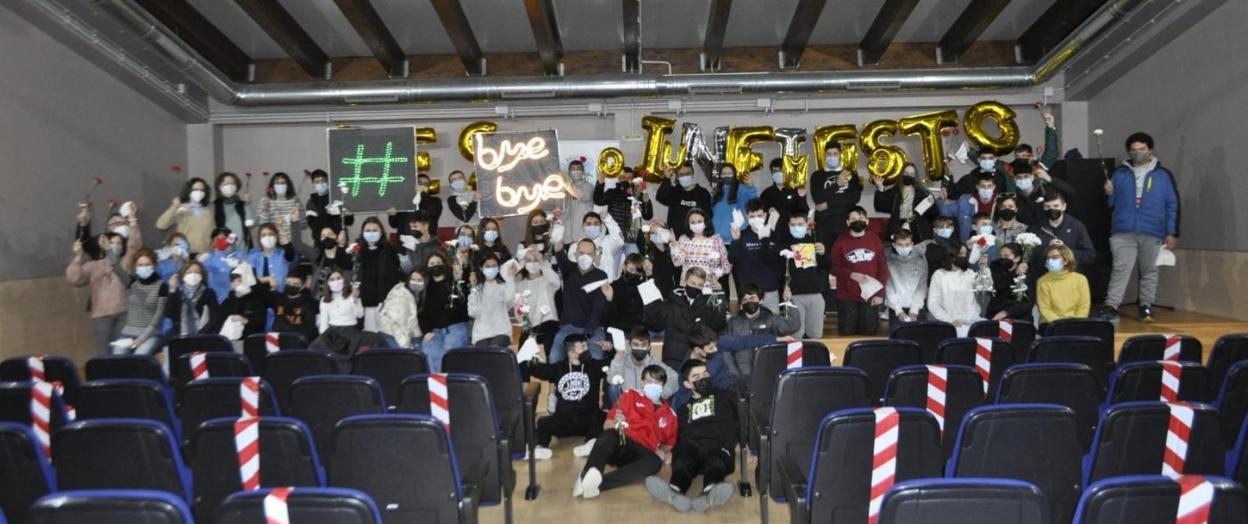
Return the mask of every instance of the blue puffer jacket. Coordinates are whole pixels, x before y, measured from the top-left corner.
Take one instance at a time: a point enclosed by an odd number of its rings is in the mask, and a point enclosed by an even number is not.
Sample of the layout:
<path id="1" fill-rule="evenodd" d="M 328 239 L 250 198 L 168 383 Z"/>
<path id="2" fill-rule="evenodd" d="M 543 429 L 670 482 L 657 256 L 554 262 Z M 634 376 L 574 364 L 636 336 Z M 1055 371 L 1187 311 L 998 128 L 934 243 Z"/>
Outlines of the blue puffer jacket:
<path id="1" fill-rule="evenodd" d="M 1161 238 L 1167 235 L 1179 236 L 1179 216 L 1180 208 L 1179 197 L 1173 174 L 1158 163 L 1145 175 L 1144 188 L 1140 204 L 1135 204 L 1136 190 L 1134 174 L 1130 165 L 1125 163 L 1112 173 L 1113 195 L 1108 197 L 1108 205 L 1113 208 L 1112 221 L 1112 234 L 1125 233 L 1136 233 Z"/>
<path id="2" fill-rule="evenodd" d="M 729 204 L 730 187 L 725 187 L 719 200 L 713 203 L 712 221 L 716 234 L 720 235 L 725 245 L 730 245 L 732 241 L 730 228 L 733 216 L 732 209 L 738 209 L 744 217 L 747 213 L 747 202 L 758 197 L 758 189 L 748 182 L 741 182 L 738 189 L 738 198 L 736 204 Z"/>

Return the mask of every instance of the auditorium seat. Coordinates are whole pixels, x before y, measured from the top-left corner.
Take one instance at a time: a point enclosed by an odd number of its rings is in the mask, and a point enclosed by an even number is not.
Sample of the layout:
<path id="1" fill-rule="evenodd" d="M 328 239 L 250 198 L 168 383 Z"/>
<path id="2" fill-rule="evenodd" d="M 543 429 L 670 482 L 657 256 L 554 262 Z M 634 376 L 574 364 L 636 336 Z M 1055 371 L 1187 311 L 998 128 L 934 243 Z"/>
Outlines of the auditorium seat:
<path id="1" fill-rule="evenodd" d="M 1214 405 L 1219 411 L 1222 418 L 1223 434 L 1224 441 L 1231 442 L 1238 434 L 1242 422 L 1248 409 L 1248 361 L 1237 363 L 1231 366 L 1222 382 Z"/>
<path id="2" fill-rule="evenodd" d="M 215 334 L 197 334 L 191 335 L 175 336 L 168 341 L 166 345 L 167 350 L 166 361 L 171 364 L 177 362 L 182 355 L 200 351 L 207 352 L 236 352 L 233 343 L 223 335 Z"/>
<path id="3" fill-rule="evenodd" d="M 918 343 L 923 364 L 937 363 L 937 350 L 940 343 L 946 340 L 956 338 L 957 334 L 956 328 L 951 323 L 940 321 L 931 320 L 899 323 L 891 329 L 889 339 L 908 340 Z"/>
<path id="4" fill-rule="evenodd" d="M 1181 486 L 1177 480 L 1160 475 L 1137 475 L 1110 478 L 1099 481 L 1089 486 L 1083 493 L 1073 524 L 1165 524 L 1195 522 L 1213 524 L 1248 523 L 1248 501 L 1243 486 L 1224 478 L 1210 476 L 1200 477 L 1187 477 L 1191 481 L 1203 480 L 1212 484 L 1212 498 L 1207 520 L 1187 519 L 1179 518 Z"/>
<path id="5" fill-rule="evenodd" d="M 1014 362 L 1018 363 L 1025 362 L 1030 348 L 1037 337 L 1036 327 L 1030 322 L 1013 320 L 1005 321 L 983 320 L 973 323 L 968 333 L 968 337 L 1000 338 L 1010 343 L 1013 349 Z"/>
<path id="6" fill-rule="evenodd" d="M 1214 390 L 1218 389 L 1230 368 L 1239 361 L 1248 360 L 1248 333 L 1236 333 L 1224 335 L 1218 338 L 1213 347 L 1206 365 L 1209 369 L 1214 379 Z"/>
<path id="7" fill-rule="evenodd" d="M 877 439 L 877 410 L 895 411 L 898 417 L 894 438 L 894 481 L 899 482 L 920 478 L 939 477 L 943 471 L 944 457 L 940 444 L 940 429 L 934 416 L 921 408 L 903 407 L 899 408 L 854 408 L 839 410 L 825 416 L 820 423 L 811 457 L 788 456 L 781 462 L 779 472 L 791 514 L 790 522 L 866 522 L 874 481 L 875 455 L 874 446 Z"/>
<path id="8" fill-rule="evenodd" d="M 185 436 L 189 437 L 201 423 L 211 419 L 222 417 L 239 418 L 242 414 L 241 384 L 244 377 L 211 377 L 189 383 L 182 391 L 179 407 L 180 417 Z M 278 406 L 272 389 L 264 379 L 258 379 L 259 390 L 258 401 L 259 414 L 266 417 L 280 415 L 281 411 Z"/>
<path id="9" fill-rule="evenodd" d="M 742 445 L 747 446 L 757 454 L 758 438 L 761 433 L 766 433 L 774 397 L 776 384 L 781 374 L 788 367 L 788 343 L 781 342 L 752 348 L 751 374 L 742 384 L 744 391 L 740 392 L 738 404 L 739 421 Z M 824 344 L 813 341 L 802 341 L 802 367 L 825 367 L 831 365 L 831 356 Z M 740 489 L 743 494 L 753 491 L 747 476 L 742 474 Z M 739 458 L 741 471 L 745 471 L 748 458 L 743 452 Z"/>
<path id="10" fill-rule="evenodd" d="M 1155 361 L 1164 360 L 1167 337 L 1161 334 L 1141 334 L 1130 337 L 1123 342 L 1118 358 L 1118 364 L 1141 361 Z M 1199 339 L 1189 335 L 1177 335 L 1180 339 L 1180 350 L 1178 360 L 1198 363 L 1202 362 L 1203 346 Z"/>
<path id="11" fill-rule="evenodd" d="M 946 459 L 951 456 L 957 432 L 966 413 L 972 409 L 985 403 L 981 377 L 974 369 L 966 366 L 945 366 L 944 419 L 942 431 L 942 439 L 943 457 Z M 894 407 L 906 406 L 926 409 L 928 404 L 929 366 L 925 365 L 899 367 L 890 377 L 886 389 L 884 405 Z"/>
<path id="12" fill-rule="evenodd" d="M 339 374 L 338 364 L 328 352 L 311 350 L 283 350 L 266 356 L 264 372 L 261 376 L 266 380 L 273 389 L 281 409 L 285 410 L 289 400 L 289 390 L 294 381 L 305 376 Z"/>
<path id="13" fill-rule="evenodd" d="M 137 379 L 111 379 L 85 382 L 81 387 L 78 402 L 75 406 L 77 419 L 81 420 L 104 419 L 144 419 L 157 421 L 172 429 L 175 438 L 181 438 L 181 421 L 177 418 L 169 391 L 165 385 L 154 381 Z"/>
<path id="14" fill-rule="evenodd" d="M 989 361 L 989 372 L 988 385 L 985 396 L 988 400 L 995 398 L 1002 374 L 1014 363 L 1012 345 L 999 338 L 988 338 L 984 339 L 968 338 L 952 338 L 938 344 L 936 360 L 940 364 L 968 366 L 977 370 L 978 352 L 978 340 L 987 340 L 992 352 Z"/>
<path id="15" fill-rule="evenodd" d="M 1058 336 L 1088 336 L 1095 337 L 1106 343 L 1112 348 L 1115 344 L 1115 328 L 1112 322 L 1093 318 L 1068 318 L 1057 320 L 1048 324 L 1047 330 L 1044 334 L 1045 337 Z"/>
<path id="16" fill-rule="evenodd" d="M 870 397 L 875 404 L 881 404 L 888 379 L 892 372 L 898 368 L 922 363 L 921 351 L 918 343 L 910 340 L 870 339 L 851 342 L 846 350 L 844 366 L 857 368 L 864 371 L 869 380 Z"/>
<path id="17" fill-rule="evenodd" d="M 1094 373 L 1087 365 L 1069 363 L 1034 363 L 1013 365 L 1002 377 L 1002 383 L 995 400 L 996 404 L 1055 404 L 1068 407 L 1075 413 L 1078 439 L 1084 453 L 1090 447 L 1099 417 L 1099 410 L 1103 398 Z"/>
<path id="18" fill-rule="evenodd" d="M 165 492 L 152 490 L 81 490 L 60 492 L 40 498 L 30 509 L 29 524 L 69 524 L 73 523 L 92 524 L 195 524 L 184 500 Z"/>
<path id="19" fill-rule="evenodd" d="M 0 422 L 0 487 L 0 514 L 7 516 L 13 523 L 22 523 L 27 521 L 26 513 L 31 504 L 44 495 L 55 491 L 55 478 L 35 433 L 30 427 L 10 422 Z"/>
<path id="20" fill-rule="evenodd" d="M 1120 365 L 1112 374 L 1105 404 L 1113 404 L 1132 401 L 1156 401 L 1161 399 L 1163 364 L 1157 361 L 1138 361 Z M 1214 399 L 1209 386 L 1212 381 L 1209 371 L 1197 362 L 1180 361 L 1174 364 L 1181 366 L 1177 396 L 1178 401 L 1209 403 Z"/>
<path id="21" fill-rule="evenodd" d="M 408 377 L 430 372 L 424 353 L 408 349 L 372 349 L 359 352 L 351 358 L 351 374 L 371 377 L 375 379 L 381 387 L 389 409 L 394 409 L 399 397 L 401 383 Z"/>
<path id="22" fill-rule="evenodd" d="M 192 507 L 197 520 L 211 523 L 219 505 L 229 494 L 243 490 L 235 442 L 235 425 L 238 417 L 210 419 L 193 431 L 185 452 L 192 473 L 194 492 Z M 258 428 L 260 461 L 259 480 L 262 487 L 317 487 L 326 485 L 325 474 L 318 457 L 317 448 L 306 425 L 297 419 L 282 417 L 261 417 Z"/>
<path id="23" fill-rule="evenodd" d="M 1087 336 L 1046 336 L 1035 341 L 1029 352 L 1027 362 L 1037 363 L 1042 362 L 1064 362 L 1082 364 L 1091 368 L 1097 380 L 1098 387 L 1104 392 L 1108 384 L 1109 375 L 1114 366 L 1112 343 L 1106 343 L 1099 338 Z"/>
<path id="24" fill-rule="evenodd" d="M 382 524 L 381 513 L 371 497 L 360 491 L 342 488 L 317 488 L 297 487 L 289 491 L 286 500 L 288 521 L 294 524 Z M 264 505 L 265 498 L 271 493 L 271 488 L 247 492 L 239 492 L 229 496 L 217 511 L 216 524 L 238 524 L 261 523 L 266 521 Z"/>
<path id="25" fill-rule="evenodd" d="M 296 418 L 306 423 L 316 442 L 328 442 L 332 436 L 335 425 L 341 420 L 353 415 L 376 414 L 385 413 L 387 409 L 380 387 L 375 380 L 369 377 L 350 375 L 315 375 L 298 378 L 290 387 L 290 398 L 283 412 L 286 416 Z M 328 458 L 328 448 L 322 446 L 320 450 L 322 462 Z"/>
<path id="26" fill-rule="evenodd" d="M 247 357 L 254 372 L 258 374 L 264 374 L 265 357 L 270 352 L 265 338 L 271 333 L 256 333 L 243 338 L 243 354 Z M 309 348 L 309 343 L 303 335 L 297 333 L 281 332 L 273 332 L 277 339 L 277 350 L 304 350 Z"/>
<path id="27" fill-rule="evenodd" d="M 1084 459 L 1084 487 L 1108 477 L 1157 474 L 1163 472 L 1163 457 L 1166 453 L 1171 413 L 1169 404 L 1161 402 L 1126 402 L 1107 407 L 1102 413 L 1090 453 Z M 1216 411 L 1210 405 L 1188 404 L 1193 410 L 1193 417 L 1182 474 L 1223 475 L 1225 470 L 1226 450 L 1221 437 L 1220 420 Z"/>
<path id="28" fill-rule="evenodd" d="M 50 355 L 42 357 L 45 377 L 45 381 L 53 383 L 59 382 L 63 388 L 63 397 L 66 403 L 72 405 L 76 404 L 78 387 L 81 383 L 76 366 L 70 359 L 63 357 Z M 7 382 L 31 381 L 32 377 L 29 367 L 30 356 L 20 356 L 9 358 L 0 363 L 0 381 Z"/>
<path id="29" fill-rule="evenodd" d="M 238 353 L 228 352 L 205 352 L 204 356 L 208 377 L 243 377 L 255 375 L 246 358 Z M 171 376 L 170 380 L 174 387 L 179 389 L 184 387 L 194 379 L 193 366 L 192 362 L 193 354 L 185 354 L 170 365 Z"/>
<path id="30" fill-rule="evenodd" d="M 1242 424 L 1239 432 L 1233 441 L 1233 445 L 1228 445 L 1229 451 L 1227 456 L 1226 471 L 1226 475 L 1242 485 L 1248 486 L 1248 418 Z"/>
<path id="31" fill-rule="evenodd" d="M 1067 522 L 1073 514 L 1079 495 L 1081 448 L 1078 441 L 1076 415 L 1069 407 L 1050 404 L 999 404 L 979 407 L 967 414 L 959 431 L 954 453 L 947 466 L 946 477 L 983 477 L 1015 479 L 1033 483 L 1046 495 L 1054 522 Z"/>
<path id="32" fill-rule="evenodd" d="M 52 443 L 54 462 L 58 488 L 62 490 L 105 489 L 139 489 L 165 491 L 186 500 L 191 500 L 190 474 L 184 465 L 176 439 L 165 424 L 151 420 L 135 419 L 98 419 L 72 422 L 53 435 Z"/>
<path id="33" fill-rule="evenodd" d="M 150 380 L 164 384 L 168 384 L 168 380 L 160 364 L 152 355 L 114 355 L 98 356 L 88 360 L 85 366 L 85 377 L 87 381 L 106 379 L 137 379 Z"/>
<path id="34" fill-rule="evenodd" d="M 1031 483 L 1012 479 L 980 478 L 965 478 L 943 479 L 938 478 L 907 481 L 896 485 L 884 496 L 879 524 L 1052 524 L 1050 505 L 1041 490 Z"/>
<path id="35" fill-rule="evenodd" d="M 32 418 L 32 389 L 36 384 L 28 382 L 0 382 L 0 422 L 11 422 L 31 427 L 33 423 Z M 53 433 L 68 422 L 65 405 L 62 397 L 53 390 L 49 398 L 50 428 Z"/>

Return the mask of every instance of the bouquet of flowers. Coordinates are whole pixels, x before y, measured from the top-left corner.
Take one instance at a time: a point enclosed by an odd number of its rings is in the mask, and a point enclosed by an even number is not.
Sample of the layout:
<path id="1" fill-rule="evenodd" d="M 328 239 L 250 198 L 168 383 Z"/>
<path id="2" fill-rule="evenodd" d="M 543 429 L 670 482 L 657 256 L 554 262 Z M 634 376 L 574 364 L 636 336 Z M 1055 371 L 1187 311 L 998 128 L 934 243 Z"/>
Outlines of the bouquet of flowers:
<path id="1" fill-rule="evenodd" d="M 516 295 L 513 313 L 523 333 L 527 332 L 530 328 L 529 314 L 532 309 L 528 301 L 528 297 L 531 291 L 527 290 Z"/>
<path id="2" fill-rule="evenodd" d="M 1016 237 L 1016 242 L 1023 246 L 1022 260 L 1026 261 L 1030 260 L 1034 249 L 1042 244 L 1041 239 L 1034 233 L 1027 232 L 1020 234 Z"/>

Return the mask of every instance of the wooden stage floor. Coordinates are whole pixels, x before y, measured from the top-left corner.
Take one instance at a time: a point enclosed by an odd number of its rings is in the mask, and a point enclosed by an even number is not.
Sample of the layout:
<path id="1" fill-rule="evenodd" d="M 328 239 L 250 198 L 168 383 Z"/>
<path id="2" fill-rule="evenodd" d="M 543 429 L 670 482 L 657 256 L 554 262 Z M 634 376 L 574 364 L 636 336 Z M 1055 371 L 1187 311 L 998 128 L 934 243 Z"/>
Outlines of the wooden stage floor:
<path id="1" fill-rule="evenodd" d="M 759 523 L 759 500 L 757 494 L 749 498 L 741 498 L 736 493 L 728 504 L 704 514 L 678 513 L 669 506 L 653 501 L 641 483 L 606 492 L 592 500 L 575 499 L 570 495 L 573 483 L 585 460 L 572 457 L 571 448 L 580 443 L 579 439 L 556 440 L 553 445 L 554 459 L 537 463 L 537 478 L 543 489 L 537 501 L 523 501 L 523 494 L 527 479 L 527 463 L 515 462 L 518 478 L 514 508 L 515 521 L 521 523 L 539 523 L 566 524 L 582 522 L 620 523 L 700 522 L 731 523 Z M 1201 340 L 1206 358 L 1216 339 L 1221 335 L 1234 332 L 1248 332 L 1248 322 L 1189 312 L 1157 310 L 1157 323 L 1144 324 L 1132 318 L 1135 308 L 1127 307 L 1117 330 L 1115 350 L 1131 335 L 1146 333 L 1172 333 L 1189 334 Z M 862 337 L 831 337 L 822 340 L 836 356 L 834 366 L 843 361 L 844 350 L 849 343 Z M 481 509 L 482 522 L 503 523 L 503 510 L 501 506 Z M 786 506 L 773 503 L 769 505 L 771 522 L 788 522 L 789 516 Z M 834 318 L 825 324 L 825 333 L 835 333 Z M 728 481 L 737 482 L 740 472 L 733 472 Z M 544 384 L 542 397 L 550 389 Z M 692 492 L 699 489 L 699 484 L 695 482 Z M 882 326 L 881 333 L 886 333 L 886 326 Z"/>

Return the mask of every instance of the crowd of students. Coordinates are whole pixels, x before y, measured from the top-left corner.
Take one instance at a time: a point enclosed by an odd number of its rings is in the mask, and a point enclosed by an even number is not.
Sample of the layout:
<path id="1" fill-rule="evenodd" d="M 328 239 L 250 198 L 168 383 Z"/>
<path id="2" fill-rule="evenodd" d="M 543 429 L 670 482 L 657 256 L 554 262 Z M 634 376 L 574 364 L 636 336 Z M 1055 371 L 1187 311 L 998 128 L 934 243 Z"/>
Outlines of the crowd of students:
<path id="1" fill-rule="evenodd" d="M 66 277 L 73 286 L 88 286 L 96 352 L 152 354 L 172 337 L 218 332 L 237 342 L 255 332 L 294 332 L 344 359 L 368 347 L 420 348 L 436 373 L 447 350 L 469 344 L 517 347 L 532 339 L 543 351 L 521 366 L 525 374 L 554 385 L 547 416 L 538 421 L 536 459 L 550 459 L 552 438 L 584 438 L 573 454 L 588 458 L 574 492 L 588 499 L 607 489 L 643 479 L 652 496 L 681 510 L 704 510 L 728 501 L 736 436 L 733 390 L 751 372 L 748 348 L 778 341 L 822 338 L 826 310 L 835 311 L 839 335 L 877 335 L 882 312 L 894 323 L 930 319 L 951 322 L 962 334 L 978 319 L 1034 319 L 1044 322 L 1090 315 L 1087 271 L 1097 255 L 1085 227 L 1065 210 L 1073 188 L 1047 173 L 1053 158 L 1035 159 L 1030 146 L 1020 145 L 1008 163 L 980 150 L 974 170 L 958 179 L 929 175 L 923 183 L 912 163 L 893 182 L 874 177 L 874 209 L 889 216 L 874 230 L 862 200 L 862 176 L 840 164 L 841 145 L 831 142 L 823 150 L 828 170 L 814 172 L 809 188 L 786 188 L 779 161 L 771 163 L 771 183 L 761 193 L 727 164 L 700 183 L 690 163 L 668 172 L 652 198 L 667 208 L 666 220 L 658 220 L 642 178 L 628 170 L 620 179 L 593 179 L 576 160 L 568 166 L 568 178 L 578 189 L 551 213 L 536 208 L 524 218 L 523 238 L 504 239 L 498 218 L 477 216 L 479 194 L 468 186 L 463 172 L 450 173 L 447 206 L 462 223 L 448 242 L 438 238 L 443 202 L 422 172 L 411 208 L 365 217 L 354 240 L 348 233 L 356 217 L 329 196 L 329 176 L 319 169 L 311 174 L 312 195 L 301 202 L 288 175 L 274 174 L 256 207 L 233 173 L 223 173 L 212 183 L 192 177 L 155 222 L 167 235 L 158 250 L 144 248 L 137 207 L 127 203 L 110 216 L 104 233 L 92 234 L 91 209 L 83 207 Z M 1136 249 L 1142 271 L 1164 236 L 1178 233 L 1172 178 L 1151 159 L 1151 139 L 1144 134 L 1127 141 L 1132 157 L 1104 188 L 1115 211 L 1114 255 Z M 1157 228 L 1118 215 L 1128 211 L 1172 221 Z M 1056 132 L 1048 119 L 1049 154 L 1056 155 Z M 1116 275 L 1109 304 L 1116 307 L 1122 298 Z M 651 355 L 651 337 L 662 337 L 661 357 Z M 703 476 L 703 491 L 687 496 L 696 476 Z M 654 476 L 665 463 L 672 467 L 669 482 Z"/>

